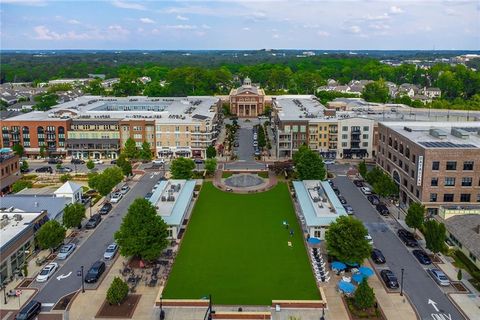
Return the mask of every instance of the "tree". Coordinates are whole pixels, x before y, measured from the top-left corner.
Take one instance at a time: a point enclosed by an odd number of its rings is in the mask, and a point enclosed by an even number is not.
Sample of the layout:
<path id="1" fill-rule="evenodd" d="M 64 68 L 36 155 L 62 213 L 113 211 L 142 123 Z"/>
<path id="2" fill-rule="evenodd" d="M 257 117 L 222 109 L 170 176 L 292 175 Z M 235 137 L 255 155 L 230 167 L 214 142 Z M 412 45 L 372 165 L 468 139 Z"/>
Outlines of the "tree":
<path id="1" fill-rule="evenodd" d="M 95 163 L 90 159 L 89 159 L 86 164 L 87 169 L 91 170 L 94 169 L 95 165 Z"/>
<path id="2" fill-rule="evenodd" d="M 460 281 L 461 281 L 463 277 L 462 270 L 463 269 L 459 269 L 457 273 L 457 280 Z"/>
<path id="3" fill-rule="evenodd" d="M 422 226 L 424 222 L 424 218 L 425 208 L 421 203 L 415 202 L 409 206 L 405 220 L 405 222 L 410 228 L 414 228 L 415 231 Z"/>
<path id="4" fill-rule="evenodd" d="M 372 248 L 365 236 L 367 236 L 368 232 L 361 221 L 351 216 L 340 216 L 330 226 L 326 233 L 327 250 L 330 255 L 343 262 L 356 263 L 362 264 L 363 260 L 370 256 Z"/>
<path id="5" fill-rule="evenodd" d="M 297 165 L 299 160 L 306 152 L 310 150 L 305 144 L 304 144 L 299 147 L 299 148 L 295 153 L 294 151 L 292 158 L 294 165 Z"/>
<path id="6" fill-rule="evenodd" d="M 66 230 L 58 221 L 54 220 L 50 220 L 41 226 L 39 230 L 36 235 L 37 242 L 42 249 L 50 249 L 53 253 L 53 250 L 59 246 L 63 241 L 66 234 Z"/>
<path id="7" fill-rule="evenodd" d="M 205 160 L 205 164 L 204 166 L 207 173 L 208 174 L 213 174 L 215 172 L 217 165 L 217 160 L 212 158 L 211 159 L 207 159 Z"/>
<path id="8" fill-rule="evenodd" d="M 42 158 L 45 158 L 45 148 L 44 146 L 40 146 L 39 152 L 39 156 Z"/>
<path id="9" fill-rule="evenodd" d="M 144 141 L 140 150 L 138 153 L 139 158 L 145 161 L 150 161 L 152 158 L 152 153 L 150 144 L 148 142 Z"/>
<path id="10" fill-rule="evenodd" d="M 360 283 L 358 287 L 355 292 L 353 300 L 354 305 L 359 309 L 364 310 L 373 307 L 375 303 L 375 294 L 373 290 L 374 289 L 369 286 L 367 279 L 365 277 Z"/>
<path id="11" fill-rule="evenodd" d="M 388 101 L 389 97 L 389 90 L 384 81 L 382 80 L 378 80 L 380 81 L 375 81 L 371 83 L 368 83 L 364 88 L 362 93 L 362 97 L 367 101 L 372 102 L 377 102 L 384 103 Z"/>
<path id="12" fill-rule="evenodd" d="M 132 175 L 132 166 L 130 162 L 130 161 L 127 160 L 124 153 L 121 153 L 118 158 L 117 161 L 116 165 L 121 168 L 122 171 L 125 176 L 128 176 Z"/>
<path id="13" fill-rule="evenodd" d="M 386 197 L 397 195 L 398 195 L 398 187 L 397 185 L 390 176 L 384 173 L 382 173 L 379 180 L 374 183 L 373 186 L 373 191 L 381 196 Z"/>
<path id="14" fill-rule="evenodd" d="M 162 251 L 167 247 L 168 243 L 167 236 L 168 238 L 167 226 L 161 217 L 157 213 L 156 209 L 149 201 L 142 198 L 137 198 L 130 206 L 127 213 L 123 219 L 119 230 L 115 233 L 114 237 L 120 248 L 120 253 L 125 257 L 135 256 L 148 261 L 152 261 L 159 257 Z"/>
<path id="15" fill-rule="evenodd" d="M 12 191 L 13 193 L 17 193 L 26 188 L 32 188 L 33 186 L 32 182 L 27 180 L 17 180 L 12 186 Z"/>
<path id="16" fill-rule="evenodd" d="M 302 152 L 301 156 L 297 160 L 296 168 L 298 175 L 299 180 L 324 180 L 326 175 L 325 167 L 322 159 L 319 154 L 309 149 Z"/>
<path id="17" fill-rule="evenodd" d="M 358 166 L 358 170 L 361 176 L 365 179 L 366 179 L 366 176 L 368 172 L 367 167 L 364 159 Z"/>
<path id="18" fill-rule="evenodd" d="M 72 180 L 72 176 L 69 174 L 67 173 L 61 176 L 60 177 L 60 181 L 63 183 L 68 182 L 66 181 Z"/>
<path id="19" fill-rule="evenodd" d="M 74 204 L 70 204 L 66 205 L 64 209 L 63 220 L 63 224 L 65 228 L 73 228 L 79 226 L 84 218 L 86 217 L 85 213 L 86 207 L 80 203 L 76 203 Z"/>
<path id="20" fill-rule="evenodd" d="M 15 144 L 12 148 L 12 149 L 17 156 L 21 158 L 24 154 L 24 147 L 20 144 L 19 143 Z"/>
<path id="21" fill-rule="evenodd" d="M 24 159 L 20 167 L 21 171 L 27 171 L 29 167 L 29 165 L 27 161 L 25 160 Z"/>
<path id="22" fill-rule="evenodd" d="M 116 276 L 107 291 L 106 299 L 109 304 L 114 305 L 114 304 L 119 305 L 123 302 L 128 295 L 129 289 L 128 284 L 119 277 Z"/>
<path id="23" fill-rule="evenodd" d="M 195 162 L 191 159 L 186 158 L 182 157 L 181 157 L 174 159 L 171 163 L 170 169 L 173 179 L 191 179 L 193 172 L 192 172 L 195 167 Z"/>
<path id="24" fill-rule="evenodd" d="M 442 251 L 445 246 L 446 230 L 444 223 L 440 223 L 433 219 L 430 219 L 424 223 L 425 233 L 426 247 L 436 255 L 438 252 Z"/>
<path id="25" fill-rule="evenodd" d="M 95 189 L 103 196 L 108 195 L 117 184 L 121 182 L 123 178 L 123 174 L 122 169 L 116 166 L 105 169 L 101 174 L 95 173 L 89 174 L 88 179 L 89 177 L 88 184 L 90 188 Z"/>
<path id="26" fill-rule="evenodd" d="M 216 150 L 214 146 L 212 145 L 211 145 L 207 147 L 206 151 L 206 155 L 208 159 L 213 158 L 217 157 L 216 156 Z"/>
<path id="27" fill-rule="evenodd" d="M 128 160 L 137 159 L 138 155 L 138 149 L 137 149 L 135 141 L 131 138 L 128 138 L 126 142 L 125 143 L 123 152 L 125 156 Z"/>

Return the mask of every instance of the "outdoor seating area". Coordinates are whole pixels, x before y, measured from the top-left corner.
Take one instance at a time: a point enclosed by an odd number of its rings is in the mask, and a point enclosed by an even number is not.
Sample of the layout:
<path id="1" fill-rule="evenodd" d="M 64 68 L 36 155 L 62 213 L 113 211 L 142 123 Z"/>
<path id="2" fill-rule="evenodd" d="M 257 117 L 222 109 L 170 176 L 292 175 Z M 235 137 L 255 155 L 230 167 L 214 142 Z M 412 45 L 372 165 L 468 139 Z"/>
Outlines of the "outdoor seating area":
<path id="1" fill-rule="evenodd" d="M 340 279 L 338 283 L 338 291 L 348 296 L 354 293 L 357 285 L 367 278 L 373 276 L 374 272 L 370 267 L 364 266 L 360 266 L 357 264 L 348 264 L 338 261 L 333 261 L 330 266 L 331 268 Z"/>
<path id="2" fill-rule="evenodd" d="M 314 247 L 310 249 L 310 253 L 312 261 L 312 265 L 317 282 L 327 282 L 330 280 L 329 271 L 326 271 L 326 262 L 324 261 L 319 249 Z"/>

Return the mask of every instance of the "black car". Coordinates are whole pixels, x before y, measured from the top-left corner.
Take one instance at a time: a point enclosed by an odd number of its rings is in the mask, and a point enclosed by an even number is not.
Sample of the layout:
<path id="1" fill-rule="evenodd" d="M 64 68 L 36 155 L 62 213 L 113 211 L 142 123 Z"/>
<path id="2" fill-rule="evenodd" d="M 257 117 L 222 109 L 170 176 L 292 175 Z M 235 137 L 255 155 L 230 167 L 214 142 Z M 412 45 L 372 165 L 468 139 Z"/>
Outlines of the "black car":
<path id="1" fill-rule="evenodd" d="M 148 200 L 152 197 L 153 193 L 152 192 L 148 192 L 144 197 L 147 201 Z"/>
<path id="2" fill-rule="evenodd" d="M 30 172 L 30 169 L 28 168 L 22 168 L 21 166 L 20 171 L 22 173 L 26 173 Z"/>
<path id="3" fill-rule="evenodd" d="M 44 166 L 44 167 L 37 168 L 35 171 L 35 172 L 40 173 L 53 173 L 53 171 L 52 167 L 48 166 Z"/>
<path id="4" fill-rule="evenodd" d="M 383 254 L 379 249 L 374 248 L 372 251 L 371 256 L 372 260 L 377 264 L 382 264 L 386 263 L 386 259 Z"/>
<path id="5" fill-rule="evenodd" d="M 73 158 L 72 157 L 71 163 L 74 164 L 85 164 L 85 161 L 81 159 Z"/>
<path id="6" fill-rule="evenodd" d="M 112 204 L 108 202 L 106 202 L 101 208 L 99 211 L 99 212 L 101 215 L 105 215 L 109 213 L 110 212 L 112 208 Z"/>
<path id="7" fill-rule="evenodd" d="M 387 270 L 382 270 L 380 273 L 382 279 L 387 287 L 391 289 L 395 289 L 399 288 L 398 280 L 397 279 L 393 272 L 391 270 L 385 269 Z"/>
<path id="8" fill-rule="evenodd" d="M 412 247 L 416 247 L 418 246 L 418 242 L 417 241 L 412 233 L 404 229 L 401 229 L 397 231 L 397 233 L 399 237 L 407 246 Z"/>
<path id="9" fill-rule="evenodd" d="M 432 262 L 430 258 L 426 252 L 422 250 L 418 249 L 414 250 L 413 249 L 412 253 L 422 265 L 428 265 L 432 264 Z"/>
<path id="10" fill-rule="evenodd" d="M 380 203 L 376 205 L 376 209 L 380 214 L 385 216 L 389 214 L 389 212 L 388 208 L 384 203 L 380 202 Z"/>
<path id="11" fill-rule="evenodd" d="M 203 159 L 199 158 L 197 158 L 193 161 L 197 164 L 203 164 L 204 163 Z"/>
<path id="12" fill-rule="evenodd" d="M 48 164 L 61 164 L 63 161 L 61 159 L 57 158 L 51 158 L 49 159 L 48 160 Z"/>
<path id="13" fill-rule="evenodd" d="M 353 182 L 355 186 L 359 187 L 363 187 L 364 186 L 363 181 L 359 180 L 354 180 Z"/>
<path id="14" fill-rule="evenodd" d="M 93 229 L 100 223 L 102 219 L 100 214 L 94 214 L 88 221 L 85 226 L 87 230 L 88 229 Z"/>
<path id="15" fill-rule="evenodd" d="M 35 319 L 40 312 L 41 310 L 41 304 L 40 302 L 35 300 L 31 300 L 26 306 L 22 308 L 16 316 L 15 319 L 18 320 L 26 320 Z"/>
<path id="16" fill-rule="evenodd" d="M 347 203 L 346 199 L 342 196 L 338 196 L 338 198 L 341 203 L 342 204 L 346 204 Z"/>
<path id="17" fill-rule="evenodd" d="M 333 185 L 332 188 L 334 192 L 338 195 L 340 195 L 340 191 L 337 186 Z"/>
<path id="18" fill-rule="evenodd" d="M 113 165 L 117 164 L 117 160 L 113 159 L 115 160 L 111 160 L 110 163 L 111 164 L 115 164 Z"/>
<path id="19" fill-rule="evenodd" d="M 379 200 L 378 196 L 374 195 L 368 195 L 367 198 L 369 202 L 373 205 L 378 205 L 380 202 L 380 198 Z"/>
<path id="20" fill-rule="evenodd" d="M 88 283 L 93 283 L 97 282 L 105 270 L 105 263 L 102 261 L 96 261 L 91 267 L 88 271 L 85 277 L 85 282 Z"/>

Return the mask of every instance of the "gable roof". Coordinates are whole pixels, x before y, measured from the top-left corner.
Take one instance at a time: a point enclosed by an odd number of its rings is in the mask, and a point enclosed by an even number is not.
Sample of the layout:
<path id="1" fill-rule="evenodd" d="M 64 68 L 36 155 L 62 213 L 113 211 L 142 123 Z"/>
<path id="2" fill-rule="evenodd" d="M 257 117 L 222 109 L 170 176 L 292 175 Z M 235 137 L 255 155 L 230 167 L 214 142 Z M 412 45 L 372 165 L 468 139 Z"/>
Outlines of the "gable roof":
<path id="1" fill-rule="evenodd" d="M 78 190 L 82 188 L 81 186 L 75 183 L 68 181 L 67 181 L 59 188 L 53 193 L 56 194 L 69 194 L 67 193 L 73 194 L 77 192 Z"/>
<path id="2" fill-rule="evenodd" d="M 467 250 L 478 258 L 480 258 L 480 215 L 476 214 L 467 214 L 465 215 L 457 215 L 449 218 L 445 221 L 445 225 L 449 233 L 450 233 L 462 243 L 462 246 L 466 248 Z"/>

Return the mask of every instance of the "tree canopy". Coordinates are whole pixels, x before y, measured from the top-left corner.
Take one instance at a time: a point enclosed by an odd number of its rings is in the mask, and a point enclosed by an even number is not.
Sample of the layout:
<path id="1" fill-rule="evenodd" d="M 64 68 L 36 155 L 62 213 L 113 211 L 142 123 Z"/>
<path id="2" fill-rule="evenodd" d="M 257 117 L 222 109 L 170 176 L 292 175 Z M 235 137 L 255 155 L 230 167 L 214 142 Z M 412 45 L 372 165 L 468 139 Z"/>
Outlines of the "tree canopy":
<path id="1" fill-rule="evenodd" d="M 122 151 L 125 156 L 128 160 L 137 159 L 138 157 L 138 149 L 137 149 L 135 141 L 131 138 L 128 138 L 125 143 L 123 151 Z"/>
<path id="2" fill-rule="evenodd" d="M 446 230 L 444 223 L 440 223 L 433 219 L 430 219 L 424 223 L 425 237 L 426 243 L 426 247 L 435 254 L 442 251 L 445 248 Z"/>
<path id="3" fill-rule="evenodd" d="M 152 152 L 150 144 L 148 142 L 144 141 L 142 144 L 141 148 L 138 152 L 138 155 L 140 159 L 146 161 L 150 161 L 152 158 Z"/>
<path id="4" fill-rule="evenodd" d="M 324 180 L 326 175 L 325 166 L 322 159 L 318 153 L 311 150 L 307 146 L 307 149 L 303 149 L 296 153 L 297 155 L 294 161 L 296 161 L 296 168 L 299 180 Z"/>
<path id="5" fill-rule="evenodd" d="M 24 154 L 24 148 L 21 144 L 17 143 L 12 147 L 12 149 L 17 156 L 21 158 Z"/>
<path id="6" fill-rule="evenodd" d="M 195 164 L 193 160 L 188 158 L 180 157 L 175 159 L 171 162 L 170 169 L 173 179 L 191 179 L 193 174 L 193 169 L 195 168 Z"/>
<path id="7" fill-rule="evenodd" d="M 389 97 L 389 90 L 384 81 L 383 80 L 379 80 L 367 84 L 364 88 L 362 93 L 362 97 L 367 101 L 372 102 L 377 102 L 384 103 L 388 101 Z"/>
<path id="8" fill-rule="evenodd" d="M 112 282 L 107 292 L 106 298 L 107 302 L 113 305 L 120 305 L 125 299 L 128 295 L 129 289 L 128 284 L 119 277 L 117 275 Z"/>
<path id="9" fill-rule="evenodd" d="M 213 174 L 215 172 L 217 165 L 217 160 L 213 158 L 210 158 L 205 160 L 205 166 L 204 164 L 205 169 L 208 174 Z"/>
<path id="10" fill-rule="evenodd" d="M 12 186 L 12 191 L 13 193 L 17 193 L 26 188 L 32 188 L 33 186 L 33 185 L 32 181 L 26 180 L 20 179 L 22 180 L 17 180 Z"/>
<path id="11" fill-rule="evenodd" d="M 422 226 L 424 222 L 425 208 L 421 203 L 416 202 L 412 203 L 411 203 L 408 209 L 407 214 L 405 219 L 405 223 L 411 228 L 417 229 L 421 227 Z"/>
<path id="12" fill-rule="evenodd" d="M 58 247 L 62 243 L 64 239 L 66 234 L 66 230 L 58 221 L 54 220 L 50 220 L 41 226 L 36 234 L 36 238 L 39 246 L 43 249 L 48 249 L 52 250 Z"/>
<path id="13" fill-rule="evenodd" d="M 116 166 L 105 169 L 101 174 L 93 173 L 89 174 L 88 184 L 90 188 L 95 189 L 103 196 L 105 196 L 109 194 L 115 186 L 123 180 L 123 174 L 122 169 Z"/>
<path id="14" fill-rule="evenodd" d="M 374 289 L 369 286 L 367 279 L 363 279 L 358 286 L 354 294 L 354 304 L 357 308 L 362 310 L 373 307 L 375 303 L 375 294 L 373 290 Z"/>
<path id="15" fill-rule="evenodd" d="M 120 248 L 120 253 L 124 256 L 128 257 L 135 256 L 148 261 L 152 261 L 159 257 L 162 251 L 167 247 L 168 243 L 167 236 L 168 238 L 167 226 L 161 217 L 157 213 L 155 208 L 149 201 L 142 198 L 137 198 L 130 206 L 127 213 L 123 219 L 119 230 L 115 233 L 114 237 Z"/>
<path id="16" fill-rule="evenodd" d="M 86 211 L 85 206 L 80 203 L 73 203 L 75 204 L 70 204 L 66 205 L 64 209 L 63 220 L 63 224 L 67 229 L 69 228 L 73 228 L 79 226 L 84 218 L 86 217 L 85 212 Z"/>
<path id="17" fill-rule="evenodd" d="M 213 158 L 217 157 L 216 156 L 216 150 L 214 146 L 212 145 L 211 145 L 207 147 L 206 151 L 206 155 L 208 159 Z"/>

